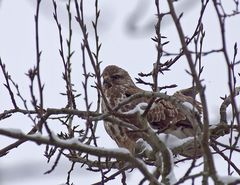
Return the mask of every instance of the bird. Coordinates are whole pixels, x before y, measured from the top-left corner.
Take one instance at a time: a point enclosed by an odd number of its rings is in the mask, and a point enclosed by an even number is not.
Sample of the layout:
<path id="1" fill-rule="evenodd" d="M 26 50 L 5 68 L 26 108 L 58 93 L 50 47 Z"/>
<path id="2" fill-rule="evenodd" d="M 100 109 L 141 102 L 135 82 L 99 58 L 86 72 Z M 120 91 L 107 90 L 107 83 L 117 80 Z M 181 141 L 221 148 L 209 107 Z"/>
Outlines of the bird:
<path id="1" fill-rule="evenodd" d="M 177 91 L 173 96 L 183 104 L 186 103 L 196 109 L 193 112 L 190 106 L 178 106 L 168 99 L 166 99 L 159 97 L 155 98 L 151 108 L 147 111 L 146 118 L 149 125 L 157 134 L 161 134 L 161 133 L 173 136 L 179 139 L 195 138 L 197 134 L 196 129 L 199 127 L 201 115 L 201 106 L 200 102 L 196 101 L 191 94 L 194 94 L 192 88 L 191 88 L 180 91 Z M 108 65 L 103 71 L 101 76 L 103 80 L 102 87 L 102 92 L 105 99 L 102 100 L 102 112 L 107 113 L 112 110 L 125 100 L 135 94 L 146 92 L 146 91 L 136 86 L 132 79 L 127 71 L 115 65 Z M 143 139 L 140 132 L 134 132 L 130 129 L 122 125 L 108 121 L 104 121 L 104 126 L 106 131 L 119 147 L 125 148 L 134 153 L 136 149 L 136 144 L 138 141 Z M 124 115 L 133 113 L 135 109 L 144 112 L 144 111 L 152 99 L 151 97 L 147 97 L 141 96 L 121 106 L 120 105 L 116 112 L 120 114 L 119 119 L 120 119 L 136 127 L 139 127 L 139 122 L 136 114 L 132 114 L 132 116 L 122 116 Z M 192 144 L 178 154 L 187 157 L 200 157 L 202 153 L 200 146 L 195 144 Z M 186 111 L 190 111 L 192 115 L 186 115 Z M 193 122 L 191 118 L 199 121 Z"/>

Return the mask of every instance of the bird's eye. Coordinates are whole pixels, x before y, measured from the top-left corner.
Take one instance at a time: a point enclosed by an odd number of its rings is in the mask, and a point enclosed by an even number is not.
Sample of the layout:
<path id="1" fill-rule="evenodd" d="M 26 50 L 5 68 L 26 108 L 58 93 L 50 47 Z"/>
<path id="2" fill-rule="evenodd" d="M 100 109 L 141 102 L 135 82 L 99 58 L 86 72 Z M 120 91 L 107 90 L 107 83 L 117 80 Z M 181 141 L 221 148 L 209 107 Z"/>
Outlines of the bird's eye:
<path id="1" fill-rule="evenodd" d="M 110 77 L 112 78 L 110 79 L 115 80 L 120 79 L 122 77 L 119 75 L 114 75 Z"/>

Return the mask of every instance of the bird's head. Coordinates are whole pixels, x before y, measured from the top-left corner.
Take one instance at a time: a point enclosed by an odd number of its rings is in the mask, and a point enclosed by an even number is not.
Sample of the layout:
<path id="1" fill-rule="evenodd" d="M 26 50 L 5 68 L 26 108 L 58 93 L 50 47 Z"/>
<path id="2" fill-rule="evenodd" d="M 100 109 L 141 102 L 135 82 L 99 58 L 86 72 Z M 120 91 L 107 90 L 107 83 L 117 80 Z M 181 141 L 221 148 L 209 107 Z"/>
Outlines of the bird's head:
<path id="1" fill-rule="evenodd" d="M 121 68 L 117 66 L 113 65 L 109 65 L 104 69 L 102 74 L 103 82 L 103 87 L 104 89 L 108 89 L 114 86 L 126 86 L 130 87 L 131 86 L 135 86 L 135 85 L 132 80 L 128 72 Z"/>

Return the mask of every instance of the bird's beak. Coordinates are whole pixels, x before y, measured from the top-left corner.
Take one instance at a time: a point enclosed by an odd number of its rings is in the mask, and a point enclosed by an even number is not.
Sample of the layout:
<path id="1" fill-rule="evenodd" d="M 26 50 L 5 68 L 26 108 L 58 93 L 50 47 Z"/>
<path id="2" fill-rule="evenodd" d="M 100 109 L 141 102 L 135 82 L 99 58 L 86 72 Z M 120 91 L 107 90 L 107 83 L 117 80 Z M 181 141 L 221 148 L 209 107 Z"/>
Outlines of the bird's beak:
<path id="1" fill-rule="evenodd" d="M 109 78 L 104 78 L 103 81 L 103 86 L 106 88 L 110 88 L 112 85 L 110 82 Z"/>

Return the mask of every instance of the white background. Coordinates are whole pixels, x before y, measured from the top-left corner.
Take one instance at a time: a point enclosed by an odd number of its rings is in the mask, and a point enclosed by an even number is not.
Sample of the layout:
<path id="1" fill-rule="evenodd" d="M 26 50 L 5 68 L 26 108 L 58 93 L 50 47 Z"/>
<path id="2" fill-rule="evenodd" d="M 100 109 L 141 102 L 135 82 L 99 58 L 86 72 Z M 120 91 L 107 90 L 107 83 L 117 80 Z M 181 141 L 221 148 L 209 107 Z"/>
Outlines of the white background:
<path id="1" fill-rule="evenodd" d="M 128 70 L 132 77 L 136 77 L 139 72 L 149 72 L 156 59 L 156 52 L 154 44 L 151 39 L 154 35 L 154 30 L 152 26 L 145 31 L 131 32 L 127 29 L 127 23 L 139 4 L 144 5 L 138 8 L 142 17 L 137 21 L 140 31 L 145 25 L 154 21 L 154 16 L 156 12 L 153 1 L 143 0 L 139 1 L 135 0 L 114 1 L 106 0 L 100 3 L 101 13 L 99 27 L 99 34 L 102 45 L 100 57 L 103 61 L 102 68 L 112 63 Z M 35 65 L 36 58 L 35 53 L 34 17 L 35 11 L 35 0 L 2 0 L 0 7 L 0 56 L 12 77 L 19 85 L 23 96 L 27 98 L 29 94 L 29 81 L 25 73 Z M 52 174 L 44 175 L 42 174 L 51 168 L 53 161 L 48 164 L 43 156 L 44 148 L 33 143 L 25 143 L 16 149 L 12 150 L 8 155 L 0 159 L 0 185 L 23 185 L 42 184 L 57 185 L 66 182 L 66 175 L 71 163 L 62 158 L 56 170 Z M 53 17 L 53 6 L 51 0 L 42 0 L 40 11 L 40 47 L 42 51 L 41 64 L 42 80 L 45 84 L 45 107 L 64 107 L 66 100 L 58 92 L 64 92 L 64 82 L 61 77 L 63 68 L 58 50 L 59 46 L 58 32 Z M 215 54 L 203 58 L 204 71 L 203 75 L 204 83 L 207 87 L 206 92 L 210 114 L 211 123 L 218 123 L 219 106 L 221 102 L 220 97 L 228 93 L 227 84 L 227 70 L 222 54 Z M 168 93 L 191 86 L 191 77 L 184 71 L 189 68 L 183 56 L 172 68 L 170 72 L 160 75 L 159 80 L 161 86 L 173 84 L 178 84 L 177 88 Z M 203 20 L 206 34 L 204 50 L 219 49 L 221 45 L 219 29 L 216 14 L 210 1 Z M 83 79 L 81 65 L 82 65 L 80 48 L 81 40 L 81 32 L 73 17 L 73 49 L 75 53 L 73 57 L 73 81 L 78 92 L 82 93 L 83 89 L 81 84 Z M 199 13 L 200 1 L 185 0 L 178 8 L 178 12 L 185 11 L 182 22 L 185 33 L 190 36 L 194 31 Z M 227 40 L 229 55 L 233 56 L 233 46 L 236 41 L 239 45 L 240 21 L 238 16 L 227 21 Z M 178 52 L 179 42 L 176 31 L 171 19 L 169 18 L 163 22 L 162 33 L 171 43 L 165 48 L 172 52 Z M 77 164 L 72 177 L 73 184 L 91 184 L 100 180 L 100 173 L 89 173 Z M 18 128 L 26 132 L 31 129 L 32 122 L 18 114 L 12 119 L 0 122 L 0 127 L 9 128 Z M 108 148 L 117 148 L 115 144 L 106 133 L 100 121 L 97 133 L 99 140 L 99 145 Z M 94 19 L 94 1 L 92 0 L 85 6 L 85 15 L 91 44 L 94 40 L 90 21 Z M 66 0 L 58 1 L 59 18 L 63 28 L 63 34 L 66 39 L 68 34 L 67 23 L 67 12 L 65 6 Z M 3 86 L 4 80 L 0 72 L 0 81 L 1 85 L 0 92 L 1 112 L 12 107 L 7 91 Z M 220 157 L 215 157 L 219 174 L 226 174 L 227 169 L 226 164 Z M 175 171 L 177 177 L 181 177 L 189 163 L 185 162 L 176 166 Z M 129 174 L 129 184 L 133 184 L 141 179 L 140 173 Z M 15 140 L 0 136 L 0 149 Z M 89 89 L 91 103 L 97 99 L 94 89 Z M 83 99 L 78 99 L 77 104 L 79 109 L 84 109 Z M 56 133 L 61 127 L 54 122 L 51 127 Z M 160 4 L 162 10 L 167 11 L 165 1 Z M 226 8 L 231 11 L 232 3 L 226 2 Z M 87 70 L 92 71 L 90 63 L 88 63 Z M 107 183 L 116 184 L 120 179 Z M 240 156 L 234 156 L 239 162 Z"/>

